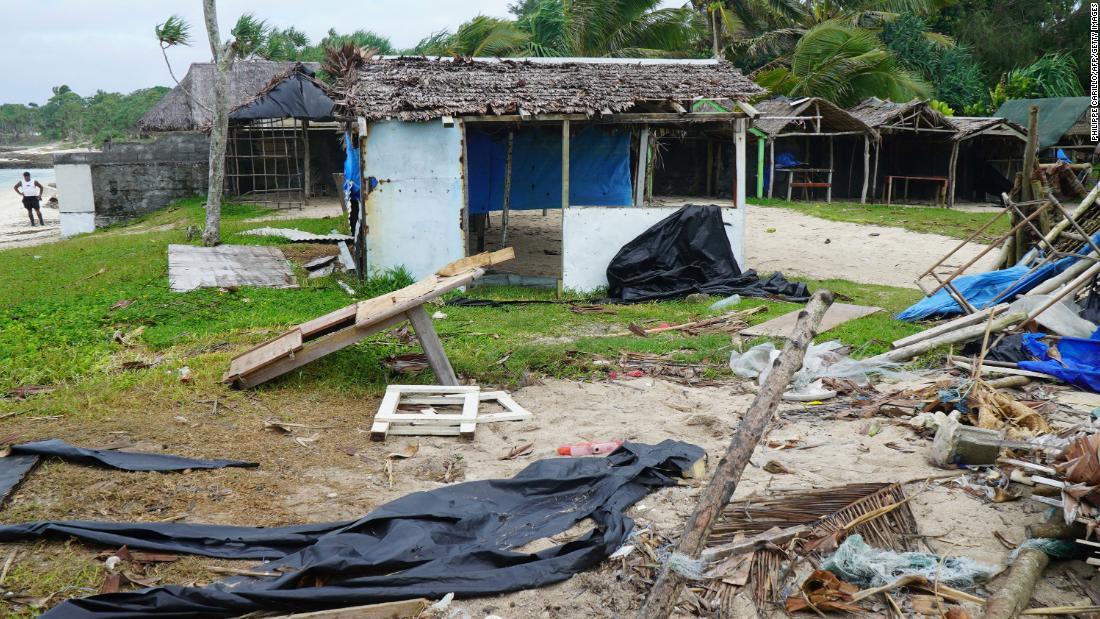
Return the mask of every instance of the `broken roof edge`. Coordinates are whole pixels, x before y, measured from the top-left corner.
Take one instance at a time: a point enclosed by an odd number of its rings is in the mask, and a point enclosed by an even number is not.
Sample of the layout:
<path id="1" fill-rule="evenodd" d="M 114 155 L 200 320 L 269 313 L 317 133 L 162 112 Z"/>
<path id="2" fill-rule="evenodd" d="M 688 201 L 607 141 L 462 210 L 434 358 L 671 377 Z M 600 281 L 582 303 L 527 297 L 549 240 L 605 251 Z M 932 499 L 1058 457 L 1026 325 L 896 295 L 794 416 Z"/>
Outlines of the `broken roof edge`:
<path id="1" fill-rule="evenodd" d="M 806 122 L 799 119 L 807 110 L 816 105 L 821 116 L 830 115 L 832 122 L 838 122 L 838 130 L 818 132 L 824 136 L 830 133 L 851 132 L 865 133 L 876 141 L 881 139 L 880 133 L 873 127 L 851 112 L 826 99 L 819 97 L 804 97 L 792 100 L 780 97 L 755 103 L 760 112 L 754 126 L 772 138 L 780 138 L 791 124 Z M 812 116 L 805 116 L 807 121 Z M 823 108 L 826 114 L 820 113 Z"/>

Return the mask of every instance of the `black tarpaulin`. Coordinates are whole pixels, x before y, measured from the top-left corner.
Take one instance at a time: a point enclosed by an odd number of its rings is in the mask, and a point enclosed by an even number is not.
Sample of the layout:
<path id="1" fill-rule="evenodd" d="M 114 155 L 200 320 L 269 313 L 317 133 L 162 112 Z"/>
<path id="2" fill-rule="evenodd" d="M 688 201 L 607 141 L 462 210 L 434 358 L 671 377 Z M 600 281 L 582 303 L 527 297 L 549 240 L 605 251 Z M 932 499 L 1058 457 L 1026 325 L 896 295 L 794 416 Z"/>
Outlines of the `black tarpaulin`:
<path id="1" fill-rule="evenodd" d="M 127 471 L 163 472 L 231 467 L 256 467 L 256 463 L 228 460 L 202 460 L 167 454 L 155 454 L 79 448 L 58 439 L 51 439 L 10 446 L 10 455 L 0 458 L 0 505 L 11 494 L 42 457 L 55 457 L 73 463 L 112 468 Z"/>
<path id="2" fill-rule="evenodd" d="M 231 121 L 242 121 L 264 119 L 281 119 L 290 118 L 311 120 L 321 122 L 331 121 L 334 103 L 316 83 L 315 84 L 303 70 L 290 74 L 281 82 L 265 94 L 233 111 L 230 115 Z"/>
<path id="3" fill-rule="evenodd" d="M 804 284 L 787 281 L 780 272 L 763 280 L 752 270 L 742 272 L 733 254 L 721 215 L 720 207 L 713 205 L 687 205 L 653 226 L 625 245 L 610 262 L 607 269 L 610 298 L 633 302 L 678 298 L 694 293 L 728 296 L 734 294 L 758 297 L 778 297 L 792 301 L 807 301 L 810 293 Z"/>
<path id="4" fill-rule="evenodd" d="M 51 619 L 229 617 L 260 610 L 295 612 L 343 607 L 418 597 L 437 598 L 452 592 L 461 597 L 494 594 L 537 587 L 561 581 L 600 562 L 626 541 L 633 524 L 623 511 L 656 487 L 674 485 L 676 478 L 705 455 L 700 447 L 676 441 L 665 441 L 655 446 L 627 443 L 606 458 L 556 458 L 534 462 L 511 479 L 466 482 L 406 496 L 382 506 L 357 522 L 265 529 L 170 523 L 123 524 L 82 522 L 35 523 L 0 527 L 0 542 L 75 536 L 82 540 L 115 546 L 226 557 L 255 558 L 255 549 L 299 548 L 254 569 L 282 575 L 263 579 L 236 577 L 202 588 L 163 586 L 132 592 L 106 594 L 63 602 L 43 616 Z M 516 551 L 527 543 L 559 534 L 588 517 L 596 526 L 575 540 L 534 553 Z"/>

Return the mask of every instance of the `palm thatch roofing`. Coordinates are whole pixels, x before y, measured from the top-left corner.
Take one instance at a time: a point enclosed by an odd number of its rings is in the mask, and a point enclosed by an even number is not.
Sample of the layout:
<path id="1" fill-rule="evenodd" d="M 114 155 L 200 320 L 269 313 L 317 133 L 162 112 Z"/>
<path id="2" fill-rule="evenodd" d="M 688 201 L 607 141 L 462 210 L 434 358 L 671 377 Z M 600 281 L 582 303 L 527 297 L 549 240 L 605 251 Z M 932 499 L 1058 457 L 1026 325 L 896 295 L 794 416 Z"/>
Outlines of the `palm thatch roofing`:
<path id="1" fill-rule="evenodd" d="M 1022 140 L 1026 140 L 1027 129 L 1002 117 L 970 117 L 948 116 L 947 121 L 958 131 L 953 139 L 960 140 L 976 134 L 994 132 L 999 134 L 1014 135 Z"/>
<path id="2" fill-rule="evenodd" d="M 954 127 L 950 125 L 945 116 L 931 107 L 927 101 L 915 100 L 905 103 L 898 103 L 872 97 L 863 101 L 849 110 L 851 114 L 873 128 L 881 132 L 887 132 L 896 126 L 910 124 L 917 127 L 923 122 L 927 128 L 953 131 Z"/>
<path id="3" fill-rule="evenodd" d="M 216 71 L 213 63 L 194 63 L 176 87 L 170 91 L 137 122 L 140 130 L 153 132 L 186 131 L 200 130 L 210 123 L 214 106 L 214 83 Z M 271 83 L 272 79 L 294 67 L 296 63 L 259 60 L 247 60 L 234 63 L 230 76 L 228 88 L 229 108 L 233 109 L 252 99 Z M 311 70 L 317 70 L 320 66 L 316 63 L 304 63 Z"/>
<path id="4" fill-rule="evenodd" d="M 756 128 L 772 137 L 778 136 L 785 132 L 808 133 L 822 133 L 855 132 L 864 133 L 878 140 L 878 133 L 864 121 L 825 99 L 812 97 L 800 99 L 775 98 L 753 104 L 761 115 L 753 122 Z"/>
<path id="5" fill-rule="evenodd" d="M 369 120 L 396 119 L 404 121 L 425 121 L 449 116 L 518 114 L 602 114 L 644 110 L 644 104 L 671 101 L 683 103 L 699 98 L 746 100 L 766 92 L 726 61 L 628 59 L 460 59 L 412 57 L 374 58 L 362 64 L 353 79 L 337 81 L 337 111 L 347 117 L 362 116 Z"/>

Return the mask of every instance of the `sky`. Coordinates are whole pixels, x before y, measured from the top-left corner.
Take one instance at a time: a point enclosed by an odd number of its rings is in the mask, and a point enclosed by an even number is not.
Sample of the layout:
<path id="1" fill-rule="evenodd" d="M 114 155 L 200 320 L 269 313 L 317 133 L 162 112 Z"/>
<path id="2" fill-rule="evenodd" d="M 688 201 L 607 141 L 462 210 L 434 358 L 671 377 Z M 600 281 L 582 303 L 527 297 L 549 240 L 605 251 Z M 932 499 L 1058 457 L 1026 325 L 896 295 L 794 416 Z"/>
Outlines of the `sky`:
<path id="1" fill-rule="evenodd" d="M 154 26 L 172 14 L 182 15 L 192 26 L 192 46 L 169 49 L 168 55 L 177 77 L 182 78 L 191 62 L 210 60 L 210 53 L 203 24 L 201 0 L 2 0 L 8 26 L 0 40 L 0 58 L 6 62 L 5 79 L 0 80 L 0 103 L 44 103 L 51 95 L 53 86 L 64 84 L 85 97 L 99 90 L 126 92 L 157 85 L 174 86 L 153 33 Z M 293 26 L 305 32 L 315 43 L 332 27 L 343 33 L 365 28 L 389 37 L 397 48 L 410 47 L 432 32 L 454 28 L 477 14 L 506 17 L 509 0 L 318 0 L 218 0 L 219 23 L 225 37 L 240 14 L 250 12 L 278 27 Z M 671 6 L 684 3 L 665 0 Z"/>

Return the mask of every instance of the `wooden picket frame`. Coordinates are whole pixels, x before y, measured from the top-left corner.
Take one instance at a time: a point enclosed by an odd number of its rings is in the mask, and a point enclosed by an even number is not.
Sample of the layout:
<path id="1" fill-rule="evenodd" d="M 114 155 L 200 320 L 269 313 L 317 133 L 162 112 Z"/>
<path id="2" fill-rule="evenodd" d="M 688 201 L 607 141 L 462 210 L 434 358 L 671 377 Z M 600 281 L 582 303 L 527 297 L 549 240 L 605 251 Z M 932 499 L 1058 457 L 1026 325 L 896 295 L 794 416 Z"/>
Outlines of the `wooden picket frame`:
<path id="1" fill-rule="evenodd" d="M 528 420 L 532 418 L 532 414 L 517 403 L 506 391 L 490 391 L 482 392 L 478 386 L 389 385 L 374 419 L 370 433 L 371 440 L 382 441 L 390 434 L 397 435 L 459 436 L 469 439 L 473 439 L 478 423 Z M 461 414 L 433 412 L 431 406 L 463 405 Z M 498 402 L 505 410 L 501 412 L 481 412 L 478 405 L 482 402 Z M 412 413 L 398 411 L 402 404 L 427 407 L 423 411 Z"/>

